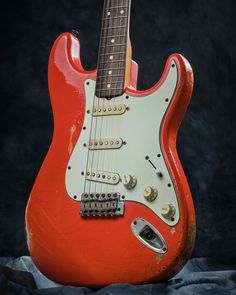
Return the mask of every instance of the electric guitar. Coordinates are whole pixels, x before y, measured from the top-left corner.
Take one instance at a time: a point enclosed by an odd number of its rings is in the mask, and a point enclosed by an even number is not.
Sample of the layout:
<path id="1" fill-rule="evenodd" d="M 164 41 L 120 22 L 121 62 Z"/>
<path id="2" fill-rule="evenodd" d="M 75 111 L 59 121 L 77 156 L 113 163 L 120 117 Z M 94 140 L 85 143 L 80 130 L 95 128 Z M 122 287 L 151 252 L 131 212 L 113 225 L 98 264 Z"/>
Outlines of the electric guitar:
<path id="1" fill-rule="evenodd" d="M 34 184 L 26 209 L 26 226 L 29 250 L 33 260 L 40 270 L 49 278 L 59 283 L 94 287 L 98 287 L 114 283 L 128 283 L 137 284 L 165 280 L 176 274 L 186 262 L 193 249 L 195 237 L 195 215 L 190 190 L 176 150 L 177 131 L 189 103 L 193 85 L 193 75 L 191 67 L 187 60 L 179 54 L 173 54 L 168 59 L 160 81 L 149 90 L 139 92 L 136 88 L 137 84 L 138 66 L 132 59 L 132 53 L 129 35 L 130 9 L 130 0 L 105 0 L 97 67 L 96 71 L 85 71 L 80 60 L 80 43 L 75 33 L 62 33 L 54 44 L 50 55 L 48 73 L 49 88 L 54 119 L 54 132 L 50 148 Z"/>

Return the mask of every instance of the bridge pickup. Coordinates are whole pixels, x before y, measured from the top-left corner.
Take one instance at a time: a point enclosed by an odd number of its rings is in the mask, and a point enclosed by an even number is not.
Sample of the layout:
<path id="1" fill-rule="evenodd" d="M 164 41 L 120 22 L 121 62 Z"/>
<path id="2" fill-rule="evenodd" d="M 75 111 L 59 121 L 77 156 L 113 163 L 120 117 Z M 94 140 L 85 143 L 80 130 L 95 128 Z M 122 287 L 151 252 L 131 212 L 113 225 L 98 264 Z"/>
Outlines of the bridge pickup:
<path id="1" fill-rule="evenodd" d="M 120 194 L 118 193 L 83 193 L 81 197 L 81 205 L 80 212 L 81 216 L 85 217 L 102 216 L 122 216 L 124 213 L 124 203 L 120 201 Z"/>
<path id="2" fill-rule="evenodd" d="M 124 104 L 115 104 L 113 105 L 100 105 L 94 106 L 91 112 L 93 117 L 102 116 L 121 115 L 126 112 L 126 105 Z"/>
<path id="3" fill-rule="evenodd" d="M 102 183 L 108 183 L 106 184 L 116 185 L 119 183 L 120 179 L 120 175 L 116 173 L 107 172 L 101 171 L 91 171 L 93 172 L 87 171 L 86 176 L 86 180 L 91 181 Z"/>
<path id="4" fill-rule="evenodd" d="M 114 149 L 118 149 L 122 146 L 123 142 L 124 141 L 120 138 L 112 138 L 110 139 L 94 139 L 90 140 L 88 146 L 90 151 L 91 150 L 97 150 Z"/>

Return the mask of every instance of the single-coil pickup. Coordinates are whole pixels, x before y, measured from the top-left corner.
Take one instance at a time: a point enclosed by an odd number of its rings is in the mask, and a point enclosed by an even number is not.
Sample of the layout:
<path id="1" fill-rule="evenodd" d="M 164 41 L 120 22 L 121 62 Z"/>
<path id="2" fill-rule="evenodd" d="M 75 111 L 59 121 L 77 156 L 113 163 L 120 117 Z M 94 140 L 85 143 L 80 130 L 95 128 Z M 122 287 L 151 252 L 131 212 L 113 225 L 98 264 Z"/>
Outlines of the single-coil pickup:
<path id="1" fill-rule="evenodd" d="M 116 138 L 111 138 L 113 139 L 91 139 L 89 142 L 88 146 L 89 150 L 96 150 L 113 149 L 118 149 L 122 146 L 123 142 L 124 141 L 120 138 L 114 139 Z"/>
<path id="2" fill-rule="evenodd" d="M 117 115 L 121 115 L 125 113 L 126 111 L 126 105 L 122 104 L 115 104 L 113 105 L 102 105 L 94 106 L 91 112 L 93 117 L 94 115 L 95 117 L 99 116 L 104 116 Z"/>
<path id="3" fill-rule="evenodd" d="M 101 171 L 91 171 L 93 172 L 87 171 L 86 176 L 86 180 L 91 181 L 103 183 L 105 183 L 113 185 L 117 185 L 119 183 L 120 179 L 120 175 L 116 173 L 105 172 Z"/>

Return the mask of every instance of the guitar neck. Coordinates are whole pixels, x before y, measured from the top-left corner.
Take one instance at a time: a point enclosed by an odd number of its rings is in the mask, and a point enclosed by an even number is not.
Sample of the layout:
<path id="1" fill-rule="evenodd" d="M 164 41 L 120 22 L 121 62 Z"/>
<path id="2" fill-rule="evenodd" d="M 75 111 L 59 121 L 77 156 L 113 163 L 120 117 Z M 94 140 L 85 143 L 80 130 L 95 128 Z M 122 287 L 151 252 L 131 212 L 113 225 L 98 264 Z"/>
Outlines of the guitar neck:
<path id="1" fill-rule="evenodd" d="M 131 0 L 105 0 L 104 3 L 102 24 L 97 69 L 98 67 L 95 93 L 97 97 L 104 98 L 110 98 L 122 95 L 125 87 L 125 75 L 129 34 L 130 10 Z"/>

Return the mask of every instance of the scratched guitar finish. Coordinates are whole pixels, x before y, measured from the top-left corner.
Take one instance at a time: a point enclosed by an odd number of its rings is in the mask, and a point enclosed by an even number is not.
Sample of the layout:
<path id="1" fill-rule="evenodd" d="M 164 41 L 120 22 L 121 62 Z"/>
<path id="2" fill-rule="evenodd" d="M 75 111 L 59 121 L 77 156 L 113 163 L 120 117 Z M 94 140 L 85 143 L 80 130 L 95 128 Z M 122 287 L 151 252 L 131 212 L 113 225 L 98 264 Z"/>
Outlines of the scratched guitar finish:
<path id="1" fill-rule="evenodd" d="M 54 119 L 54 132 L 51 145 L 33 187 L 26 209 L 26 225 L 29 250 L 34 261 L 40 270 L 51 279 L 60 283 L 98 287 L 113 283 L 146 283 L 168 279 L 177 273 L 185 264 L 193 249 L 195 237 L 195 215 L 190 190 L 176 150 L 176 142 L 177 132 L 190 100 L 193 84 L 193 76 L 191 66 L 181 54 L 173 54 L 168 58 L 161 80 L 150 89 L 145 91 L 137 91 L 138 66 L 132 59 L 132 52 L 129 34 L 130 10 L 130 0 L 105 0 L 104 5 L 97 71 L 85 71 L 80 61 L 80 44 L 76 34 L 64 33 L 59 36 L 54 45 L 50 54 L 48 80 Z"/>

